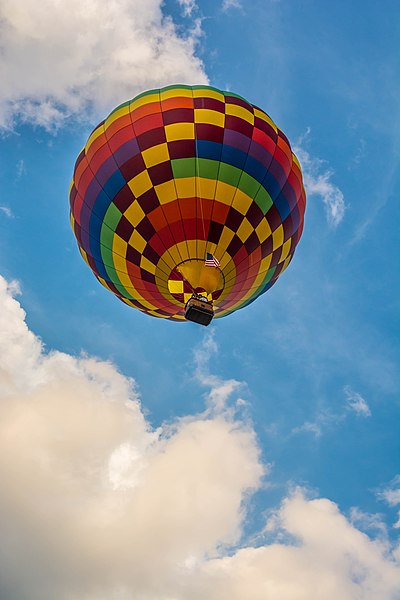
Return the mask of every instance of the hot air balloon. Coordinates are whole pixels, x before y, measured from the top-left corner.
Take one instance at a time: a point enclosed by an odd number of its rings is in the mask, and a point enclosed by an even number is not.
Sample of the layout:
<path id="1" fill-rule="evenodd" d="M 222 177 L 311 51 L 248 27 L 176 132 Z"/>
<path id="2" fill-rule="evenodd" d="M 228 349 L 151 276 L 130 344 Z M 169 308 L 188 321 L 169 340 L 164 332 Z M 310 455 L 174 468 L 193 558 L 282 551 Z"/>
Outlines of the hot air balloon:
<path id="1" fill-rule="evenodd" d="M 177 321 L 191 320 L 206 325 L 215 317 L 222 317 L 248 305 L 272 286 L 291 261 L 302 232 L 306 199 L 299 162 L 291 149 L 288 139 L 265 112 L 236 94 L 207 86 L 175 85 L 145 92 L 119 106 L 95 128 L 77 159 L 70 190 L 71 223 L 82 256 L 100 282 L 126 304 L 150 315 Z"/>

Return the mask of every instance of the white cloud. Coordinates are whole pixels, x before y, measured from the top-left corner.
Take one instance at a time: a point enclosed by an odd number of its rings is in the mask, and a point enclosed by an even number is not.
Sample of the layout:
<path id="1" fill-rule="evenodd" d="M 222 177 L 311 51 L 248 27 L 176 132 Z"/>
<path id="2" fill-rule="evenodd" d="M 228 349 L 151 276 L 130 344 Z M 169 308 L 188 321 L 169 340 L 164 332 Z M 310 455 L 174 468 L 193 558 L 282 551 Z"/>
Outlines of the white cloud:
<path id="1" fill-rule="evenodd" d="M 367 403 L 363 397 L 359 393 L 354 391 L 350 386 L 345 386 L 344 391 L 346 398 L 347 407 L 354 412 L 359 416 L 367 417 L 371 416 L 371 411 Z"/>
<path id="2" fill-rule="evenodd" d="M 191 16 L 194 11 L 196 11 L 197 7 L 196 0 L 178 0 L 178 4 L 179 3 L 183 9 L 183 11 L 185 16 Z"/>
<path id="3" fill-rule="evenodd" d="M 331 226 L 335 227 L 343 220 L 346 208 L 344 196 L 341 190 L 332 182 L 333 172 L 331 169 L 326 169 L 324 161 L 318 158 L 313 158 L 301 145 L 304 140 L 309 134 L 309 129 L 306 134 L 299 140 L 298 144 L 294 147 L 294 151 L 300 162 L 302 169 L 304 184 L 308 197 L 317 197 L 322 199 L 325 209 L 328 222 Z"/>
<path id="4" fill-rule="evenodd" d="M 389 506 L 394 507 L 400 505 L 400 475 L 396 475 L 388 487 L 378 493 L 378 497 L 386 502 Z M 398 519 L 394 526 L 396 528 L 400 528 L 400 510 L 398 514 Z"/>
<path id="5" fill-rule="evenodd" d="M 98 598 L 92 585 L 111 591 L 121 582 L 143 598 L 154 598 L 175 581 L 189 556 L 201 560 L 208 554 L 215 554 L 219 546 L 237 542 L 241 529 L 242 503 L 248 489 L 258 486 L 262 472 L 254 433 L 246 426 L 220 414 L 212 419 L 204 415 L 188 418 L 153 432 L 144 419 L 133 382 L 119 374 L 112 365 L 90 358 L 76 358 L 59 352 L 45 353 L 41 341 L 26 327 L 24 311 L 12 296 L 18 290 L 0 278 L 0 400 L 2 411 L 0 426 L 0 529 L 2 533 L 0 556 L 0 597 L 55 598 Z"/>
<path id="6" fill-rule="evenodd" d="M 400 476 L 397 476 L 394 481 L 393 484 L 399 486 L 399 487 L 393 487 L 385 489 L 382 493 L 382 497 L 387 501 L 390 506 L 395 506 L 398 504 L 400 504 Z"/>
<path id="7" fill-rule="evenodd" d="M 354 412 L 359 417 L 371 417 L 371 411 L 366 401 L 359 393 L 354 391 L 350 386 L 345 386 L 343 390 L 345 394 L 346 400 L 345 407 L 340 411 L 335 412 L 327 408 L 322 408 L 318 410 L 313 420 L 309 420 L 300 425 L 293 428 L 291 434 L 305 433 L 309 433 L 313 435 L 317 438 L 321 437 L 325 430 L 344 422 L 350 412 Z"/>
<path id="8" fill-rule="evenodd" d="M 357 169 L 365 158 L 366 156 L 367 143 L 364 138 L 360 138 L 358 146 L 356 153 L 352 159 L 351 160 L 348 168 L 349 170 L 353 170 Z"/>
<path id="9" fill-rule="evenodd" d="M 375 513 L 366 513 L 357 507 L 352 507 L 350 515 L 350 519 L 352 524 L 357 526 L 361 529 L 365 531 L 370 530 L 375 530 L 379 532 L 383 539 L 385 539 L 387 535 L 387 528 L 382 518 L 382 515 Z"/>
<path id="10" fill-rule="evenodd" d="M 280 531 L 283 536 L 293 541 L 284 543 L 274 543 L 256 548 L 243 548 L 230 557 L 208 561 L 202 568 L 200 583 L 196 581 L 188 597 L 198 600 L 205 598 L 216 600 L 227 598 L 234 600 L 301 600 L 316 598 L 320 600 L 355 599 L 372 600 L 395 600 L 400 590 L 400 580 L 398 566 L 386 557 L 387 547 L 381 542 L 373 542 L 365 535 L 352 526 L 334 503 L 326 499 L 307 500 L 299 490 L 293 496 L 286 499 L 275 516 L 273 526 L 276 536 Z"/>
<path id="11" fill-rule="evenodd" d="M 2 84 L 0 91 L 0 127 L 11 127 L 17 118 L 52 129 L 60 127 L 69 116 L 99 118 L 116 105 L 147 89 L 173 83 L 203 83 L 207 81 L 203 66 L 195 54 L 199 23 L 184 38 L 179 36 L 172 20 L 163 16 L 161 0 L 115 0 L 105 3 L 100 0 L 71 0 L 67 3 L 44 0 L 39 3 L 34 0 L 25 0 L 22 4 L 11 0 L 3 0 L 0 4 L 0 76 Z M 187 11 L 193 3 L 185 0 Z"/>
<path id="12" fill-rule="evenodd" d="M 306 433 L 312 433 L 315 437 L 319 438 L 322 434 L 322 424 L 318 418 L 316 421 L 307 421 L 303 423 L 303 424 L 292 429 L 292 433 L 296 434 L 305 432 Z"/>
<path id="13" fill-rule="evenodd" d="M 0 206 L 0 210 L 6 217 L 10 218 L 14 217 L 13 216 L 12 210 L 9 207 L 5 206 Z"/>
<path id="14" fill-rule="evenodd" d="M 241 536 L 248 492 L 259 487 L 263 470 L 253 430 L 222 409 L 180 420 L 154 431 L 146 423 L 133 382 L 119 373 L 113 365 L 88 357 L 75 358 L 60 352 L 46 353 L 40 341 L 25 325 L 25 314 L 14 297 L 19 287 L 0 278 L 0 402 L 2 414 L 0 422 L 0 528 L 2 535 L 0 550 L 0 598 L 28 600 L 191 600 L 265 600 L 303 600 L 314 597 L 323 600 L 394 600 L 400 592 L 400 572 L 387 543 L 364 535 L 342 515 L 335 504 L 326 499 L 310 500 L 299 490 L 285 500 L 268 525 L 269 543 L 258 547 L 244 546 Z M 200 372 L 215 344 L 211 335 L 204 343 L 205 357 L 199 358 Z"/>
<path id="15" fill-rule="evenodd" d="M 225 380 L 215 375 L 210 372 L 210 364 L 218 354 L 218 346 L 214 338 L 214 330 L 210 329 L 205 333 L 202 342 L 194 350 L 193 356 L 195 365 L 195 376 L 200 384 L 211 389 L 207 394 L 208 407 L 213 411 L 219 412 L 227 410 L 227 403 L 233 392 L 237 391 L 242 387 L 242 383 L 234 379 Z M 243 406 L 243 400 L 239 397 L 235 404 Z"/>
<path id="16" fill-rule="evenodd" d="M 26 170 L 25 163 L 23 159 L 20 159 L 17 163 L 16 167 L 17 173 L 17 178 L 21 178 L 22 176 L 26 175 Z"/>
<path id="17" fill-rule="evenodd" d="M 294 427 L 291 432 L 292 434 L 305 433 L 313 434 L 317 438 L 321 437 L 325 430 L 337 425 L 342 422 L 346 417 L 345 412 L 338 412 L 336 413 L 329 409 L 319 409 L 316 414 L 313 420 L 309 421 L 305 421 L 302 425 Z"/>
<path id="18" fill-rule="evenodd" d="M 231 8 L 242 8 L 242 4 L 241 4 L 240 0 L 223 0 L 222 5 L 222 9 L 225 11 L 229 10 Z"/>

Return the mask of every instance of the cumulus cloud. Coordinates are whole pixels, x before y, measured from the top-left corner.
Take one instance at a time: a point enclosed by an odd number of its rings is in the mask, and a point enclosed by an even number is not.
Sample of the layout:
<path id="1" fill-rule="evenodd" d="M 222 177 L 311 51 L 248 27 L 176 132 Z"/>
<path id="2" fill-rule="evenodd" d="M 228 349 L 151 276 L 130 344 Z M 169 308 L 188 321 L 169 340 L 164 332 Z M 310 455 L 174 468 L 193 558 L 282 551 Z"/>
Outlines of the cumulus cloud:
<path id="1" fill-rule="evenodd" d="M 203 83 L 207 81 L 203 66 L 195 53 L 199 30 L 198 22 L 184 37 L 180 36 L 172 20 L 162 13 L 162 0 L 115 0 L 105 3 L 100 0 L 71 0 L 67 3 L 44 0 L 39 3 L 34 0 L 26 0 L 22 3 L 3 0 L 0 4 L 0 127 L 11 128 L 16 119 L 33 123 L 51 129 L 60 127 L 69 116 L 98 118 L 116 105 L 147 89 L 173 83 Z M 182 4 L 189 15 L 196 3 L 182 0 Z"/>
<path id="2" fill-rule="evenodd" d="M 343 192 L 331 181 L 334 173 L 331 169 L 327 169 L 325 161 L 311 156 L 309 152 L 302 147 L 303 140 L 310 134 L 309 129 L 304 137 L 299 140 L 298 144 L 294 147 L 294 151 L 299 159 L 302 168 L 304 184 L 308 197 L 316 197 L 321 199 L 325 207 L 326 216 L 329 224 L 335 228 L 343 220 L 346 208 Z"/>
<path id="3" fill-rule="evenodd" d="M 40 341 L 27 327 L 23 309 L 13 296 L 19 289 L 0 278 L 0 398 L 2 414 L 0 425 L 0 475 L 1 479 L 0 522 L 2 537 L 0 556 L 0 598 L 58 598 L 99 597 L 97 589 L 89 594 L 91 587 L 112 590 L 123 584 L 145 598 L 159 598 L 165 587 L 178 579 L 185 566 L 217 552 L 218 547 L 237 542 L 240 537 L 243 499 L 248 489 L 258 486 L 262 471 L 253 430 L 243 424 L 217 414 L 213 419 L 200 414 L 152 432 L 145 420 L 133 382 L 123 376 L 110 364 L 86 357 L 77 358 L 58 352 L 46 353 Z"/>
<path id="4" fill-rule="evenodd" d="M 367 417 L 371 416 L 371 411 L 367 403 L 363 397 L 359 393 L 355 391 L 349 386 L 345 386 L 344 391 L 346 398 L 347 407 L 354 412 L 359 416 Z"/>
<path id="5" fill-rule="evenodd" d="M 263 470 L 254 433 L 250 425 L 232 417 L 222 401 L 215 410 L 182 419 L 153 430 L 145 420 L 134 382 L 120 374 L 112 364 L 84 356 L 78 358 L 59 352 L 46 352 L 39 338 L 25 324 L 25 314 L 15 297 L 19 287 L 0 278 L 0 483 L 0 598 L 27 600 L 183 600 L 226 600 L 303 600 L 314 596 L 322 600 L 394 600 L 400 591 L 400 572 L 387 543 L 364 535 L 342 515 L 335 504 L 325 499 L 309 500 L 300 489 L 285 500 L 265 527 L 270 540 L 258 548 L 246 545 L 242 537 L 247 495 L 261 485 Z M 203 383 L 213 389 L 214 379 Z M 211 336 L 205 345 L 215 343 Z"/>
<path id="6" fill-rule="evenodd" d="M 195 600 L 206 597 L 212 600 L 227 598 L 234 600 L 301 600 L 316 598 L 320 600 L 355 599 L 370 600 L 396 598 L 400 584 L 398 567 L 385 556 L 387 548 L 380 542 L 373 542 L 349 523 L 334 503 L 326 499 L 308 500 L 299 489 L 290 497 L 286 499 L 275 515 L 269 528 L 276 536 L 280 533 L 285 539 L 292 538 L 291 542 L 270 544 L 256 548 L 243 548 L 230 557 L 209 561 L 203 568 L 204 584 L 198 593 L 191 596 Z"/>

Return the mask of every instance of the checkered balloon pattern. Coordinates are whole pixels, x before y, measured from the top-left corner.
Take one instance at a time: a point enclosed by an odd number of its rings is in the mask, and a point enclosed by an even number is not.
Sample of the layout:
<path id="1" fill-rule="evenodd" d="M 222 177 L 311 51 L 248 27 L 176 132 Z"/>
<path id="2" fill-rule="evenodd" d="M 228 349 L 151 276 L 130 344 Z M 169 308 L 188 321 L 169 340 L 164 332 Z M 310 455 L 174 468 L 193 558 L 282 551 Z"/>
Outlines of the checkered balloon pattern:
<path id="1" fill-rule="evenodd" d="M 146 92 L 119 106 L 94 129 L 76 162 L 70 193 L 71 221 L 81 254 L 99 281 L 125 303 L 150 315 L 180 321 L 184 320 L 185 302 L 194 290 L 179 267 L 197 261 L 201 266 L 209 253 L 219 262 L 220 277 L 212 293 L 215 317 L 222 317 L 249 304 L 271 287 L 290 262 L 302 232 L 306 199 L 299 163 L 286 137 L 266 113 L 237 95 L 206 86 L 175 85 Z"/>

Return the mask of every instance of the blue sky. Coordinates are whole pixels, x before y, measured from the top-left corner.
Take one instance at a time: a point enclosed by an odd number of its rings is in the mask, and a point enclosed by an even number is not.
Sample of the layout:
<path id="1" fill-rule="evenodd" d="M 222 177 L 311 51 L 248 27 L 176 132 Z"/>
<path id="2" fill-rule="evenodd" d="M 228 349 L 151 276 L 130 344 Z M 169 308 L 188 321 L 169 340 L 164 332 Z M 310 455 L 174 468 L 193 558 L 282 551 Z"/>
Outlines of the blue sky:
<path id="1" fill-rule="evenodd" d="M 24 0 L 19 8 L 5 0 L 0 7 L 1 69 L 4 85 L 0 95 L 0 273 L 6 281 L 0 309 L 2 329 L 0 383 L 4 385 L 3 456 L 9 456 L 3 480 L 12 482 L 0 507 L 0 522 L 9 523 L 7 549 L 0 572 L 6 575 L 3 598 L 87 597 L 134 598 L 138 588 L 142 599 L 194 597 L 222 598 L 232 587 L 231 598 L 257 599 L 265 571 L 276 583 L 265 597 L 298 600 L 321 584 L 320 598 L 396 599 L 400 591 L 398 564 L 399 444 L 398 308 L 399 286 L 399 176 L 400 138 L 399 23 L 397 2 L 350 2 L 246 0 L 147 2 L 120 0 L 103 10 L 99 0 L 65 6 L 46 0 L 40 8 L 31 0 Z M 68 188 L 75 160 L 91 129 L 115 105 L 150 87 L 196 81 L 235 91 L 266 110 L 291 141 L 302 164 L 308 199 L 303 236 L 291 265 L 276 285 L 249 307 L 217 322 L 206 330 L 190 323 L 181 325 L 154 319 L 126 307 L 100 286 L 81 259 L 68 221 Z M 64 477 L 80 481 L 67 458 L 100 447 L 95 431 L 76 442 L 74 423 L 91 424 L 83 398 L 89 385 L 105 407 L 109 388 L 114 403 L 136 402 L 137 424 L 115 417 L 115 435 L 106 434 L 107 407 L 98 424 L 109 443 L 98 461 L 108 462 L 119 447 L 119 463 L 133 465 L 132 452 L 124 458 L 123 447 L 137 425 L 140 439 L 160 435 L 170 477 L 155 479 L 152 493 L 178 502 L 191 467 L 181 466 L 172 449 L 200 436 L 193 455 L 198 472 L 199 523 L 203 516 L 211 538 L 203 542 L 183 518 L 160 524 L 167 554 L 178 529 L 187 527 L 187 539 L 182 535 L 187 570 L 181 588 L 173 585 L 176 566 L 158 562 L 160 590 L 145 576 L 151 557 L 131 579 L 121 564 L 104 581 L 92 575 L 96 549 L 105 545 L 104 538 L 94 536 L 93 548 L 82 548 L 82 572 L 74 565 L 72 545 L 62 530 L 51 538 L 52 521 L 37 517 L 56 495 L 61 506 L 65 488 L 52 489 L 51 481 Z M 314 522 L 322 546 L 338 533 L 337 553 L 320 564 L 321 580 L 303 578 L 301 549 L 319 556 L 319 545 L 308 545 Z M 53 556 L 52 576 L 28 553 L 12 560 L 10 548 L 26 544 L 16 513 L 25 515 L 39 555 Z M 247 477 L 220 480 L 228 521 L 223 527 L 224 506 L 209 507 L 205 499 L 218 480 L 211 477 L 214 459 L 221 473 L 243 463 Z M 52 455 L 54 439 L 61 439 L 65 453 L 37 486 L 23 475 L 39 468 L 32 456 Z M 283 581 L 274 552 L 291 549 L 291 536 L 297 539 L 298 562 L 284 558 L 294 586 L 273 595 Z M 244 565 L 256 548 L 263 553 L 263 568 L 247 582 Z M 15 402 L 33 416 L 32 401 L 47 407 L 36 436 L 35 417 L 15 416 Z M 352 547 L 365 574 L 354 588 L 357 576 L 341 563 Z M 128 560 L 135 539 L 158 539 L 145 531 L 127 536 L 120 554 Z M 146 442 L 136 445 L 145 465 L 154 460 Z M 226 456 L 213 457 L 206 452 L 218 438 Z M 23 316 L 12 296 L 24 307 L 28 329 L 41 339 L 44 347 L 23 326 Z M 149 532 L 160 516 L 149 501 Z M 67 503 L 62 507 L 75 526 L 79 519 Z M 88 458 L 89 480 L 100 467 Z M 26 581 L 17 583 L 17 571 L 27 567 Z M 333 575 L 334 588 L 324 585 L 324 573 Z M 43 526 L 51 543 L 44 544 L 38 532 Z M 62 415 L 71 411 L 71 425 L 66 428 Z M 314 512 L 322 509 L 326 530 Z M 134 486 L 123 483 L 124 499 Z M 125 524 L 139 514 L 127 511 Z M 225 560 L 233 564 L 218 574 Z M 9 466 L 20 452 L 15 471 Z"/>

